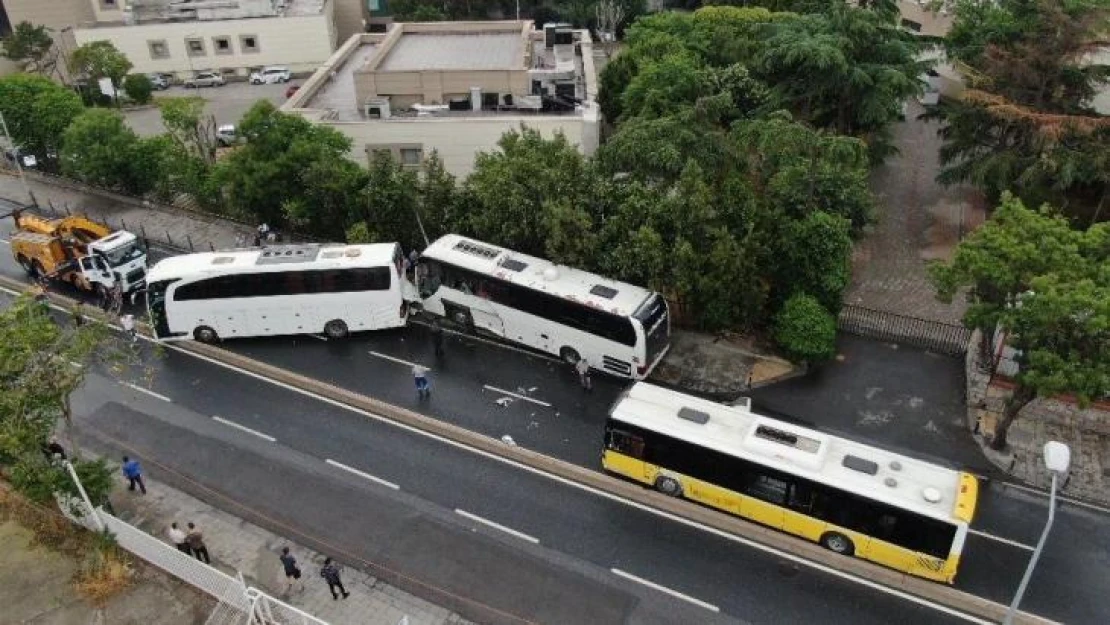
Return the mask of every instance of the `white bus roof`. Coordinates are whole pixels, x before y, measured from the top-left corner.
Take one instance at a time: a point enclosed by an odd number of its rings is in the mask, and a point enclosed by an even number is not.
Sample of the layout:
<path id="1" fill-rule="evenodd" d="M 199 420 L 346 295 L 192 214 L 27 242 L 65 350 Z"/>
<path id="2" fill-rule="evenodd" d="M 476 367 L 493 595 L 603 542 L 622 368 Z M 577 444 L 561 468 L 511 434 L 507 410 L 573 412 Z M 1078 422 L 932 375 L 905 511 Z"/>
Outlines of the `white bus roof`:
<path id="1" fill-rule="evenodd" d="M 645 288 L 613 280 L 578 269 L 558 265 L 543 259 L 515 252 L 508 249 L 449 233 L 436 240 L 423 252 L 424 256 L 479 273 L 494 276 L 512 283 L 544 292 L 622 316 L 631 316 L 653 293 Z"/>
<path id="2" fill-rule="evenodd" d="M 170 279 L 197 277 L 209 274 L 216 275 L 273 271 L 335 269 L 353 267 L 383 266 L 391 263 L 397 246 L 396 242 L 364 245 L 281 245 L 262 248 L 188 254 L 164 258 L 148 271 L 147 282 Z"/>
<path id="3" fill-rule="evenodd" d="M 745 407 L 723 405 L 641 382 L 634 385 L 613 407 L 611 418 L 704 447 L 851 492 L 928 517 L 959 523 L 955 511 L 960 485 L 960 472 L 882 449 L 762 416 Z"/>

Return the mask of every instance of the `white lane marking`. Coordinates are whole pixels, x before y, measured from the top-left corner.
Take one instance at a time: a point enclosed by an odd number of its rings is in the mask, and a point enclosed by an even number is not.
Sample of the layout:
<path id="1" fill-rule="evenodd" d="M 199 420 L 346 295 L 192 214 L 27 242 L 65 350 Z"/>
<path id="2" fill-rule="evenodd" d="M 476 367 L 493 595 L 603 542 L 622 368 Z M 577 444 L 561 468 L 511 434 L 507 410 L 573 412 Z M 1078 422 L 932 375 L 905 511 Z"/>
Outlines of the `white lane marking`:
<path id="1" fill-rule="evenodd" d="M 471 520 L 499 530 L 534 544 L 539 544 L 539 539 L 524 533 L 505 526 L 468 512 L 460 509 L 454 509 L 457 514 Z"/>
<path id="2" fill-rule="evenodd" d="M 626 572 L 616 568 L 610 568 L 611 572 L 617 575 L 644 585 L 672 596 L 717 613 L 721 612 L 718 607 L 690 596 Z"/>
<path id="3" fill-rule="evenodd" d="M 970 528 L 967 529 L 969 533 L 1012 546 L 1030 551 L 1034 551 L 1034 547 L 1016 541 L 991 534 Z"/>
<path id="4" fill-rule="evenodd" d="M 325 462 L 330 465 L 338 468 L 355 475 L 395 490 L 400 490 L 400 486 L 396 484 L 346 465 L 330 459 L 326 459 Z"/>
<path id="5" fill-rule="evenodd" d="M 1110 508 L 1104 507 L 1094 504 L 1059 495 L 1057 495 L 1057 499 L 1074 505 L 1083 507 L 1107 514 L 1110 514 Z M 1025 491 L 1043 496 L 1043 497 L 1048 500 L 1049 494 L 1041 490 L 1023 485 L 1009 482 L 1000 482 L 1001 485 Z"/>
<path id="6" fill-rule="evenodd" d="M 172 400 L 168 397 L 129 382 L 120 381 L 121 384 L 134 390 L 156 398 L 166 402 L 172 402 Z"/>
<path id="7" fill-rule="evenodd" d="M 506 395 L 546 407 L 551 407 L 552 404 L 523 395 L 489 385 L 484 385 L 483 388 L 489 390 Z"/>
<path id="8" fill-rule="evenodd" d="M 476 448 L 389 418 L 361 409 L 321 395 L 203 355 L 185 350 L 167 343 L 167 348 L 285 389 L 290 391 L 385 424 L 477 455 L 600 497 L 605 498 L 632 508 L 700 530 L 753 549 L 764 552 L 889 595 L 980 625 L 996 625 L 991 622 L 980 618 L 928 600 L 831 567 L 776 548 L 711 527 L 613 494 L 542 470 L 499 455 Z"/>
<path id="9" fill-rule="evenodd" d="M 228 426 L 235 428 L 271 442 L 276 442 L 276 438 L 253 429 L 223 418 L 216 416 L 212 416 L 213 420 Z"/>
<path id="10" fill-rule="evenodd" d="M 375 351 L 368 351 L 369 354 L 380 358 L 392 361 L 397 363 L 406 365 L 411 367 L 416 365 L 417 363 L 412 362 L 395 357 L 385 354 L 380 353 Z M 431 370 L 429 367 L 425 367 L 426 369 Z"/>

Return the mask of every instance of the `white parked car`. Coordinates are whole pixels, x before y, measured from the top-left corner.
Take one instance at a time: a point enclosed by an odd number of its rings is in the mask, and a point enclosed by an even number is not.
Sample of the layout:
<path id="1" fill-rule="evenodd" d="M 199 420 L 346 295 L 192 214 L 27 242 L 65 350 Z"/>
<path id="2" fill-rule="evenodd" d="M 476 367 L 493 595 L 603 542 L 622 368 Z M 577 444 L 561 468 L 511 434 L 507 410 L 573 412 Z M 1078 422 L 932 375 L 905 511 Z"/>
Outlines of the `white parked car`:
<path id="1" fill-rule="evenodd" d="M 287 67 L 275 66 L 269 66 L 252 73 L 249 78 L 249 82 L 256 85 L 263 84 L 271 84 L 282 83 L 290 81 L 292 76 L 290 71 Z"/>
<path id="2" fill-rule="evenodd" d="M 237 131 L 236 126 L 232 124 L 223 124 L 218 127 L 215 134 L 218 145 L 222 147 L 230 146 L 238 142 L 239 138 Z"/>
<path id="3" fill-rule="evenodd" d="M 200 72 L 193 77 L 184 81 L 184 88 L 215 87 L 223 86 L 226 82 L 221 74 L 214 72 Z"/>

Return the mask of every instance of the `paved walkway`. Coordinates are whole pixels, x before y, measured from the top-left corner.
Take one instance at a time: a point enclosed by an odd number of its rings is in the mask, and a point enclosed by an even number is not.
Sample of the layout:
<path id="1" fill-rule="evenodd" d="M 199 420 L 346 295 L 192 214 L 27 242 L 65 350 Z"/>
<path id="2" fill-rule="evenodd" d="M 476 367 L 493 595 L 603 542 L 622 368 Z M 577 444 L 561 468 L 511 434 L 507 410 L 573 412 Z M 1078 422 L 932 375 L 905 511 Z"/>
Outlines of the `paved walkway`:
<path id="1" fill-rule="evenodd" d="M 118 517 L 169 543 L 165 533 L 171 522 L 177 522 L 181 528 L 190 521 L 203 531 L 214 565 L 233 576 L 240 571 L 248 583 L 333 625 L 399 625 L 407 616 L 409 625 L 444 625 L 467 622 L 456 614 L 391 586 L 355 569 L 344 567 L 341 572 L 343 582 L 350 594 L 348 599 L 333 600 L 319 572 L 325 556 L 209 505 L 181 491 L 147 478 L 148 494 L 138 495 L 121 488 L 111 498 Z M 283 597 L 285 579 L 279 556 L 283 546 L 289 546 L 303 573 L 303 591 L 298 588 L 288 597 Z"/>
<path id="2" fill-rule="evenodd" d="M 963 236 L 980 224 L 984 217 L 984 208 L 978 192 L 966 186 L 944 187 L 935 181 L 939 168 L 938 156 L 941 140 L 937 137 L 938 123 L 920 121 L 915 118 L 925 110 L 915 100 L 908 106 L 907 121 L 893 126 L 895 144 L 900 152 L 871 175 L 871 187 L 878 200 L 877 222 L 854 249 L 852 281 L 844 297 L 845 303 L 913 317 L 958 324 L 967 305 L 958 295 L 950 305 L 938 301 L 926 271 L 928 261 L 948 259 Z"/>

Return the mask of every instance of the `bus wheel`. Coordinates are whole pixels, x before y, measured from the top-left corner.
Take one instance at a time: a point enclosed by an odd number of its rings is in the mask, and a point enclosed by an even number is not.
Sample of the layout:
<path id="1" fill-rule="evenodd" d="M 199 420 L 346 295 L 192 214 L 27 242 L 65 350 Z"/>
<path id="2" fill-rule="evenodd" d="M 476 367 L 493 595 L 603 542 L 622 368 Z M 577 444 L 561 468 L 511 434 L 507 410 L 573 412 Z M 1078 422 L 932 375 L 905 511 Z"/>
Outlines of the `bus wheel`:
<path id="1" fill-rule="evenodd" d="M 854 551 L 854 546 L 851 540 L 847 537 L 839 533 L 831 532 L 823 535 L 820 540 L 820 544 L 824 547 L 836 553 L 844 555 L 852 555 Z"/>
<path id="2" fill-rule="evenodd" d="M 578 352 L 572 348 L 568 347 L 563 347 L 560 351 L 560 358 L 570 364 L 576 364 L 580 360 L 580 356 Z"/>
<path id="3" fill-rule="evenodd" d="M 39 261 L 35 260 L 32 264 L 31 275 L 36 279 L 40 279 L 46 275 L 45 269 Z"/>
<path id="4" fill-rule="evenodd" d="M 330 339 L 342 339 L 348 335 L 348 326 L 343 320 L 332 320 L 327 322 L 324 328 L 325 335 Z"/>
<path id="5" fill-rule="evenodd" d="M 200 326 L 195 329 L 193 334 L 195 340 L 204 343 L 212 344 L 218 341 L 219 337 L 215 330 L 207 326 Z"/>
<path id="6" fill-rule="evenodd" d="M 17 258 L 17 262 L 28 274 L 33 275 L 34 268 L 28 258 L 20 254 Z"/>
<path id="7" fill-rule="evenodd" d="M 655 487 L 659 492 L 672 497 L 680 497 L 682 494 L 682 489 L 681 485 L 676 479 L 665 476 L 659 476 L 655 482 Z"/>

